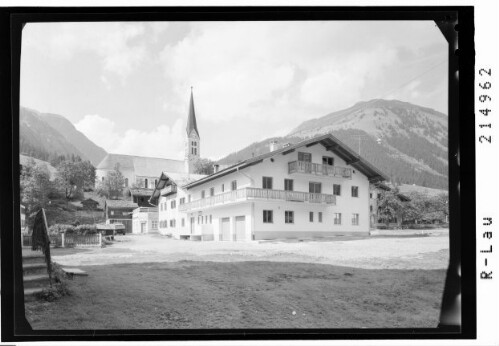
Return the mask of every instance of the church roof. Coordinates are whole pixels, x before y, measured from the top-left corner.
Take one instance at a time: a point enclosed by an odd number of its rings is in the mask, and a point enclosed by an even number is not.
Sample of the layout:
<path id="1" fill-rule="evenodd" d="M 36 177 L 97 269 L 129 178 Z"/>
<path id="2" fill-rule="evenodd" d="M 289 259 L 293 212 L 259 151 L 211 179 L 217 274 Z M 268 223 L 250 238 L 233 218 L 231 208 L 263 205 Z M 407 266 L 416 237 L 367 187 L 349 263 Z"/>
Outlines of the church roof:
<path id="1" fill-rule="evenodd" d="M 185 171 L 184 161 L 180 160 L 136 156 L 117 154 L 109 154 L 97 165 L 96 169 L 101 170 L 113 170 L 117 162 L 118 163 L 121 171 L 129 170 L 133 170 L 136 176 L 152 177 L 156 177 L 164 171 L 180 173 Z"/>
<path id="2" fill-rule="evenodd" d="M 194 130 L 199 137 L 199 131 L 198 131 L 196 119 L 195 112 L 192 87 L 191 89 L 191 94 L 190 98 L 189 109 L 187 125 L 186 130 L 188 136 Z"/>

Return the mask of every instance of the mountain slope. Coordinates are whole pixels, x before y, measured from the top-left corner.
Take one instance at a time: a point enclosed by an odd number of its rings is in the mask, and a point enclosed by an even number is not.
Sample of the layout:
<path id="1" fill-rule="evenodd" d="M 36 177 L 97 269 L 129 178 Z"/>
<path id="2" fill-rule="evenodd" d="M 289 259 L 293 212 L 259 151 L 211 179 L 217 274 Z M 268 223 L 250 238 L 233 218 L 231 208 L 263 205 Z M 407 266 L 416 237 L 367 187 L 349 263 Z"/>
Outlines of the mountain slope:
<path id="1" fill-rule="evenodd" d="M 20 109 L 20 154 L 24 154 L 33 157 L 47 161 L 51 157 L 59 155 L 77 155 L 86 160 L 90 160 L 95 166 L 107 153 L 101 148 L 97 146 L 76 129 L 68 120 L 60 116 L 48 114 L 42 114 L 37 111 L 22 107 Z"/>
<path id="2" fill-rule="evenodd" d="M 360 102 L 347 109 L 329 114 L 319 118 L 309 120 L 301 124 L 287 135 L 276 139 L 281 143 L 295 143 L 303 139 L 326 133 L 331 133 L 349 146 L 364 157 L 381 170 L 395 182 L 420 185 L 427 187 L 446 189 L 448 184 L 447 131 L 447 116 L 431 109 L 395 100 L 373 100 L 365 102 Z M 234 163 L 246 158 L 268 151 L 269 139 L 251 145 L 220 160 L 222 164 Z"/>
<path id="3" fill-rule="evenodd" d="M 73 124 L 65 118 L 59 115 L 53 114 L 45 113 L 41 115 L 44 120 L 66 138 L 66 140 L 70 142 L 81 152 L 96 166 L 107 154 L 105 150 L 95 144 L 84 135 L 84 134 L 77 130 Z"/>

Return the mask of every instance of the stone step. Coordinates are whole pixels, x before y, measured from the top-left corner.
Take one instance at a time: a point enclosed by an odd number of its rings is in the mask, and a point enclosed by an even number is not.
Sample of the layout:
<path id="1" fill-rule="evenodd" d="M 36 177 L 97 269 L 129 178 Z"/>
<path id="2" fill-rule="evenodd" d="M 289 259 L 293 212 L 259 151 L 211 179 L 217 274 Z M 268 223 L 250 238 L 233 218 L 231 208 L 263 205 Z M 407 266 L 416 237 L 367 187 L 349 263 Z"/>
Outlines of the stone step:
<path id="1" fill-rule="evenodd" d="M 23 280 L 24 288 L 26 289 L 35 288 L 37 287 L 46 288 L 50 287 L 50 282 L 48 274 L 40 274 L 38 275 L 32 275 L 24 276 L 24 282 Z"/>
<path id="2" fill-rule="evenodd" d="M 29 275 L 42 274 L 47 274 L 47 265 L 44 263 L 30 263 L 28 264 L 23 264 L 23 275 L 25 276 Z"/>
<path id="3" fill-rule="evenodd" d="M 45 263 L 45 256 L 41 255 L 42 256 L 36 255 L 38 256 L 23 256 L 22 260 L 23 264 L 38 263 Z"/>
<path id="4" fill-rule="evenodd" d="M 24 291 L 24 300 L 27 301 L 32 301 L 36 299 L 36 294 L 43 292 L 43 290 L 47 287 L 36 287 L 34 288 L 25 288 Z"/>

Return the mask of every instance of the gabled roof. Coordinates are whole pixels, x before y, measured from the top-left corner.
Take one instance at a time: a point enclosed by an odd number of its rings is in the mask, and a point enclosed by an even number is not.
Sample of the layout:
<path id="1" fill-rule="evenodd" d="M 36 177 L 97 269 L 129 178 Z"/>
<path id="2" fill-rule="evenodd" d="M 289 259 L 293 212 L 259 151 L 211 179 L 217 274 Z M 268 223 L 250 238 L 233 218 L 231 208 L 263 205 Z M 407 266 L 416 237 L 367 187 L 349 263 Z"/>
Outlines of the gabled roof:
<path id="1" fill-rule="evenodd" d="M 109 154 L 97 165 L 96 169 L 105 170 L 113 170 L 117 162 L 118 163 L 121 171 L 128 170 L 133 170 L 136 176 L 155 177 L 163 171 L 176 172 L 185 172 L 184 160 L 177 160 L 158 158 L 147 157 L 116 154 Z"/>
<path id="2" fill-rule="evenodd" d="M 105 203 L 105 207 L 107 207 L 117 209 L 134 209 L 138 207 L 138 204 L 131 201 L 123 200 L 106 200 Z"/>
<path id="3" fill-rule="evenodd" d="M 84 203 L 96 203 L 98 204 L 99 202 L 91 198 L 88 198 L 80 202 L 83 204 Z"/>
<path id="4" fill-rule="evenodd" d="M 148 197 L 151 196 L 154 189 L 138 188 L 129 188 L 130 194 L 133 196 L 144 196 Z"/>
<path id="5" fill-rule="evenodd" d="M 187 135 L 190 135 L 193 130 L 195 131 L 199 138 L 199 132 L 197 126 L 193 97 L 193 92 L 191 86 L 191 93 L 190 98 L 189 109 L 187 125 L 186 129 L 187 133 Z"/>
<path id="6" fill-rule="evenodd" d="M 198 174 L 176 173 L 166 172 L 162 172 L 159 180 L 151 196 L 150 200 L 159 197 L 160 192 L 169 182 L 174 184 L 178 187 L 181 187 L 185 185 L 203 178 L 207 175 Z"/>
<path id="7" fill-rule="evenodd" d="M 373 183 L 379 181 L 388 180 L 384 174 L 338 139 L 329 133 L 302 141 L 293 145 L 278 149 L 243 161 L 198 180 L 183 186 L 187 189 L 191 188 L 247 167 L 260 163 L 265 159 L 280 155 L 285 155 L 294 151 L 298 148 L 305 146 L 309 147 L 316 144 L 322 144 L 326 149 L 335 153 L 349 165 L 368 177 L 369 181 Z"/>

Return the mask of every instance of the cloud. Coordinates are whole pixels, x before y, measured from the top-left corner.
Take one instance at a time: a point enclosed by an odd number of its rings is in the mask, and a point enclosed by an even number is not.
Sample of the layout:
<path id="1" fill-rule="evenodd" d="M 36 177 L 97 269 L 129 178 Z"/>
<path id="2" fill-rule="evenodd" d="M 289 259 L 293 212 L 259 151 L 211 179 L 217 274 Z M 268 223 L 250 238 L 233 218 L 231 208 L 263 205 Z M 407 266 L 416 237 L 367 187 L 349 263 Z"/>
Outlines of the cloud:
<path id="1" fill-rule="evenodd" d="M 350 106 L 360 100 L 366 85 L 386 75 L 387 69 L 393 65 L 400 55 L 396 49 L 384 43 L 372 42 L 363 47 L 354 40 L 344 40 L 341 34 L 349 28 L 346 23 L 306 22 L 297 23 L 285 22 L 257 23 L 253 22 L 240 22 L 220 23 L 195 23 L 189 36 L 174 44 L 165 46 L 160 59 L 165 77 L 173 87 L 173 95 L 168 102 L 184 104 L 189 87 L 193 84 L 197 109 L 200 117 L 213 122 L 223 122 L 252 117 L 259 118 L 264 123 L 278 124 L 288 120 L 295 124 L 311 117 L 323 115 L 333 110 Z"/>
<path id="2" fill-rule="evenodd" d="M 81 22 L 77 23 L 31 23 L 26 26 L 23 38 L 23 48 L 30 49 L 36 49 L 39 53 L 57 61 L 68 61 L 85 52 L 90 52 L 99 56 L 104 72 L 116 74 L 122 81 L 133 71 L 146 61 L 147 53 L 145 41 L 139 39 L 145 32 L 145 26 L 141 23 L 90 23 Z"/>
<path id="3" fill-rule="evenodd" d="M 129 129 L 122 133 L 117 132 L 115 122 L 107 118 L 94 114 L 96 115 L 86 115 L 74 126 L 95 143 L 111 153 L 177 159 L 183 159 L 184 151 L 184 140 L 185 124 L 181 119 L 177 119 L 172 127 L 165 125 L 160 125 L 150 131 L 142 131 L 133 129 Z"/>

